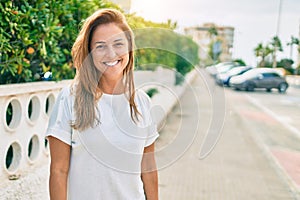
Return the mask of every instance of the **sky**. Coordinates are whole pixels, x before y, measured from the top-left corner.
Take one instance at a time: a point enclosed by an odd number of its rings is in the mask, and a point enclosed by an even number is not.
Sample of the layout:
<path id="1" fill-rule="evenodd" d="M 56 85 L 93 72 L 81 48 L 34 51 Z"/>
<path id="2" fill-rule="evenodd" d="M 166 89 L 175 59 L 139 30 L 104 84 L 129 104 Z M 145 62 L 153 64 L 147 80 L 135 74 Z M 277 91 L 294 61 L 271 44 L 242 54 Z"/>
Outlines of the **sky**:
<path id="1" fill-rule="evenodd" d="M 144 18 L 156 22 L 166 22 L 168 18 L 178 23 L 180 33 L 185 27 L 196 26 L 200 26 L 204 23 L 211 22 L 219 26 L 231 26 L 235 28 L 234 39 L 233 58 L 241 58 L 249 65 L 256 65 L 257 61 L 254 54 L 254 48 L 260 43 L 266 44 L 277 34 L 281 40 L 285 52 L 278 52 L 278 58 L 290 58 L 290 48 L 285 44 L 290 41 L 291 36 L 299 37 L 300 15 L 300 0 L 281 0 L 281 12 L 279 12 L 280 4 L 280 0 L 131 0 L 131 11 Z M 292 59 L 297 62 L 296 48 L 294 45 Z"/>

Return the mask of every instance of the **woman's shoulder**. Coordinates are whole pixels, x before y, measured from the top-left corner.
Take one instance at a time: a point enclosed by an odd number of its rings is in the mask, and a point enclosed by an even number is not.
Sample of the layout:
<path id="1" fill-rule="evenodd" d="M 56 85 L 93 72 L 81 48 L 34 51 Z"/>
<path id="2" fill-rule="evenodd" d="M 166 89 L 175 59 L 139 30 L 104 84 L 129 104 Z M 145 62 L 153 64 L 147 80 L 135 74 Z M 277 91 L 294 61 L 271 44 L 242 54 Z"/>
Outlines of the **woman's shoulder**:
<path id="1" fill-rule="evenodd" d="M 144 105 L 150 106 L 151 102 L 151 100 L 149 96 L 147 95 L 145 91 L 141 89 L 137 89 L 135 93 L 136 99 L 138 102 Z"/>
<path id="2" fill-rule="evenodd" d="M 63 87 L 62 88 L 59 93 L 59 96 L 58 96 L 61 100 L 66 99 L 72 99 L 74 96 L 74 91 L 75 93 L 74 86 L 72 85 L 67 85 Z"/>
<path id="3" fill-rule="evenodd" d="M 135 91 L 135 95 L 139 98 L 145 99 L 146 100 L 150 100 L 150 98 L 147 93 L 143 90 L 142 89 L 138 89 Z"/>

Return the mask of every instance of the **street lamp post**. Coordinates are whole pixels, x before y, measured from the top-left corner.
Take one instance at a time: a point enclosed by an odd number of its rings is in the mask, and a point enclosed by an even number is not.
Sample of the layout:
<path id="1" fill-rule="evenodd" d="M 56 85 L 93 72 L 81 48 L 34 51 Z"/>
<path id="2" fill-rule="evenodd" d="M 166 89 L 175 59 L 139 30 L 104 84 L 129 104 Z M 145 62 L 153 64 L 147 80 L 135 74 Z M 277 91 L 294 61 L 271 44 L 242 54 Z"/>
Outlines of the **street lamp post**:
<path id="1" fill-rule="evenodd" d="M 279 35 L 280 27 L 281 14 L 282 6 L 282 0 L 279 0 L 279 7 L 278 12 L 277 23 L 276 32 L 276 36 L 278 36 Z"/>
<path id="2" fill-rule="evenodd" d="M 282 4 L 282 0 L 279 0 L 279 7 L 277 20 L 276 35 L 279 39 L 280 24 L 281 16 Z M 277 46 L 275 44 L 274 49 L 273 59 L 273 63 L 272 67 L 275 68 L 276 68 L 277 64 L 276 57 L 277 50 Z"/>
<path id="3" fill-rule="evenodd" d="M 298 35 L 299 39 L 299 42 L 297 50 L 297 55 L 298 53 L 296 67 L 295 74 L 298 74 L 300 67 L 300 18 L 299 20 L 299 37 Z"/>

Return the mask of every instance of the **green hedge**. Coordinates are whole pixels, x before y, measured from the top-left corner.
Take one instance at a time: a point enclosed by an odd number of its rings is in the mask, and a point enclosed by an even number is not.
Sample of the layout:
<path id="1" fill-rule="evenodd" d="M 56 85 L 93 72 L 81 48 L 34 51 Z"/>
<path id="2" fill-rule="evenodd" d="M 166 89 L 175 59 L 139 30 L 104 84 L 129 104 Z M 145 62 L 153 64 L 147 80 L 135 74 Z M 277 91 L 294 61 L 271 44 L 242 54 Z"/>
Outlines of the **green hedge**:
<path id="1" fill-rule="evenodd" d="M 136 64 L 140 69 L 147 69 L 159 66 L 159 65 L 168 68 L 174 68 L 178 73 L 176 77 L 176 84 L 180 84 L 183 80 L 183 76 L 191 70 L 194 66 L 198 64 L 199 60 L 198 55 L 198 46 L 191 38 L 178 34 L 173 31 L 169 29 L 161 28 L 146 28 L 144 29 L 139 29 L 135 30 L 136 42 L 137 49 L 136 52 L 137 57 Z"/>
<path id="2" fill-rule="evenodd" d="M 74 77 L 75 72 L 72 66 L 70 50 L 77 36 L 80 22 L 96 10 L 100 8 L 111 7 L 114 5 L 97 0 L 71 0 L 67 1 L 63 0 L 52 0 L 48 1 L 38 0 L 14 0 L 13 2 L 0 2 L 0 84 L 11 83 L 27 82 L 40 80 L 42 74 L 50 70 L 52 71 L 55 80 L 66 79 Z"/>
<path id="3" fill-rule="evenodd" d="M 52 71 L 53 80 L 69 79 L 74 77 L 75 71 L 72 65 L 71 48 L 77 36 L 81 24 L 83 20 L 97 9 L 113 7 L 119 9 L 117 6 L 107 1 L 95 0 L 52 0 L 48 1 L 36 0 L 15 0 L 11 2 L 0 2 L 0 84 L 40 81 L 43 74 L 48 71 Z M 142 32 L 137 33 L 136 40 L 137 45 L 147 43 L 151 44 L 153 48 L 138 48 L 136 65 L 141 66 L 151 66 L 151 63 L 159 64 L 173 68 L 176 68 L 178 72 L 184 74 L 192 68 L 192 66 L 198 62 L 198 53 L 197 46 L 192 40 L 181 35 L 176 34 L 173 30 L 177 24 L 170 21 L 163 23 L 154 23 L 132 14 L 127 16 L 130 25 L 135 31 L 141 28 L 156 27 L 153 29 L 143 29 L 149 33 Z"/>

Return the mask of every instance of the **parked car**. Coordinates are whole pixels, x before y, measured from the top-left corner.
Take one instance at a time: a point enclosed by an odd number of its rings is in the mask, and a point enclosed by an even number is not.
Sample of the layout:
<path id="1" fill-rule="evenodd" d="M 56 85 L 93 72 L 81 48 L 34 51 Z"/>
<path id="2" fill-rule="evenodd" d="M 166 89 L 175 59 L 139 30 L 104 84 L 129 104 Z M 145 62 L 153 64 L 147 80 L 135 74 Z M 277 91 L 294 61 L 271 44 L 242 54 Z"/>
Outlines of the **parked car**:
<path id="1" fill-rule="evenodd" d="M 232 77 L 243 74 L 245 72 L 253 68 L 252 66 L 242 66 L 238 67 L 235 67 L 224 73 L 221 73 L 216 76 L 216 83 L 222 86 L 224 85 L 225 86 L 229 86 L 229 81 Z"/>
<path id="2" fill-rule="evenodd" d="M 230 79 L 229 84 L 232 88 L 240 90 L 252 91 L 256 88 L 264 88 L 268 91 L 271 91 L 272 88 L 276 88 L 281 93 L 286 92 L 287 89 L 289 85 L 288 84 L 284 76 L 281 75 L 280 72 L 275 69 L 269 68 L 255 68 L 246 72 L 241 75 L 235 76 Z"/>
<path id="3" fill-rule="evenodd" d="M 213 76 L 215 76 L 219 73 L 223 73 L 224 71 L 228 71 L 230 69 L 234 67 L 239 66 L 239 64 L 235 62 L 220 62 L 222 63 L 218 63 L 218 64 L 206 67 L 207 72 Z"/>

